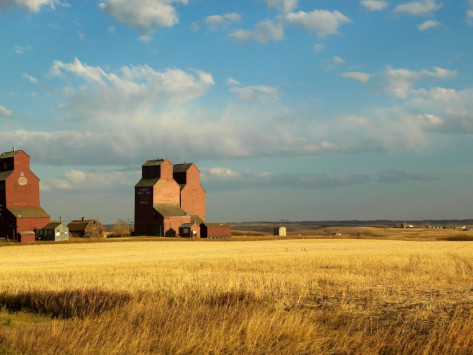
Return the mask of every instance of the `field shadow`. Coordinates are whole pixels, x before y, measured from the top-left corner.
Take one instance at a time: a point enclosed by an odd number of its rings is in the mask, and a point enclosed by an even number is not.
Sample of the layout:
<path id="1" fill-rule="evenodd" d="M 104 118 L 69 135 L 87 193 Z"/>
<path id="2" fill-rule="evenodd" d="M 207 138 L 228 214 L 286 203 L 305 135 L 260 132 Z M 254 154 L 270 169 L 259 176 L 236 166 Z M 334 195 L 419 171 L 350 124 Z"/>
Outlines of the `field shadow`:
<path id="1" fill-rule="evenodd" d="M 83 318 L 96 316 L 100 315 L 104 312 L 124 305 L 130 301 L 131 297 L 128 293 L 122 292 L 112 292 L 101 290 L 67 290 L 58 292 L 52 291 L 30 291 L 13 294 L 5 292 L 0 293 L 0 306 L 11 312 L 26 312 L 44 315 L 48 315 L 55 318 Z"/>

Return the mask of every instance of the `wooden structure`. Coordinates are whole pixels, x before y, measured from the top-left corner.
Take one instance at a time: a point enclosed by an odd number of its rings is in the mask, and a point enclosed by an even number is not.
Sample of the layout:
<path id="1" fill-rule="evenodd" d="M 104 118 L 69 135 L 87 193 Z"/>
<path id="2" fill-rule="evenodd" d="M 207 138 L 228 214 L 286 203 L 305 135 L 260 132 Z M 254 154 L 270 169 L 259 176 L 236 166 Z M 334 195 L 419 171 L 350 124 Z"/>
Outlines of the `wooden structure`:
<path id="1" fill-rule="evenodd" d="M 200 225 L 194 222 L 190 222 L 192 223 L 187 223 L 180 226 L 179 229 L 179 234 L 181 237 L 190 238 L 200 238 Z"/>
<path id="2" fill-rule="evenodd" d="M 103 227 L 100 222 L 94 219 L 87 219 L 83 216 L 81 220 L 74 220 L 67 225 L 69 229 L 69 233 L 71 237 L 97 238 L 101 238 L 104 237 L 104 232 Z"/>
<path id="3" fill-rule="evenodd" d="M 228 238 L 232 236 L 231 226 L 229 224 L 223 223 L 203 223 L 200 225 L 201 233 L 201 238 Z"/>
<path id="4" fill-rule="evenodd" d="M 60 222 L 52 221 L 41 229 L 36 230 L 36 240 L 49 241 L 58 241 L 69 240 L 69 228 Z"/>
<path id="5" fill-rule="evenodd" d="M 30 156 L 21 150 L 14 150 L 0 155 L 0 237 L 15 240 L 21 242 L 34 240 L 35 229 L 40 229 L 49 223 L 51 217 L 40 207 L 39 179 L 30 169 Z"/>
<path id="6" fill-rule="evenodd" d="M 205 192 L 200 183 L 200 172 L 194 164 L 180 164 L 175 166 L 167 159 L 147 160 L 142 166 L 142 177 L 135 187 L 135 235 L 175 236 L 180 235 L 180 227 L 185 224 L 191 223 L 196 220 L 203 222 L 205 218 Z"/>
<path id="7" fill-rule="evenodd" d="M 21 243 L 24 243 L 35 242 L 35 232 L 29 231 L 25 232 L 21 232 L 19 233 L 17 241 Z"/>

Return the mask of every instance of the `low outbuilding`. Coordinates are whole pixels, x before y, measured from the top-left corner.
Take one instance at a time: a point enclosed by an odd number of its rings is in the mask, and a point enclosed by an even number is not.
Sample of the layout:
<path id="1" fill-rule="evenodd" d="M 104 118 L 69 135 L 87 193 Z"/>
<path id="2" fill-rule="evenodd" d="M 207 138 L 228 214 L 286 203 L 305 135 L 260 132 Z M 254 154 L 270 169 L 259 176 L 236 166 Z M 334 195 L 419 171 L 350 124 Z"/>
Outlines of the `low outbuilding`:
<path id="1" fill-rule="evenodd" d="M 35 232 L 29 231 L 24 231 L 26 232 L 22 232 L 18 233 L 18 241 L 21 243 L 35 242 Z"/>
<path id="2" fill-rule="evenodd" d="M 225 223 L 202 223 L 200 226 L 201 234 L 201 238 L 228 238 L 232 236 L 231 226 L 229 224 Z"/>
<path id="3" fill-rule="evenodd" d="M 36 240 L 47 241 L 58 241 L 69 240 L 69 228 L 60 222 L 52 221 L 41 229 L 36 230 Z"/>
<path id="4" fill-rule="evenodd" d="M 190 222 L 192 223 L 188 223 L 182 224 L 179 228 L 179 234 L 181 237 L 192 238 L 200 238 L 200 228 L 199 224 Z"/>
<path id="5" fill-rule="evenodd" d="M 280 227 L 274 228 L 274 235 L 277 236 L 286 236 L 286 228 L 281 226 Z"/>

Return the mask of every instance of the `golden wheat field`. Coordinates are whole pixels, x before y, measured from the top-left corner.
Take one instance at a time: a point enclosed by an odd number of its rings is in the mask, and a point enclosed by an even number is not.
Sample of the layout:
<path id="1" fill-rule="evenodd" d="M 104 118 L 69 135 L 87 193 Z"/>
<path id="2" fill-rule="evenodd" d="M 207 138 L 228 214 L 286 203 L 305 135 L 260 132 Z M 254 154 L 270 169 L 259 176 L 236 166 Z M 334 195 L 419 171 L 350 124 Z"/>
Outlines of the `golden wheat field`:
<path id="1" fill-rule="evenodd" d="M 353 239 L 302 239 L 296 240 L 230 241 L 129 241 L 109 243 L 47 244 L 0 246 L 0 354 L 146 354 L 150 353 L 207 354 L 235 353 L 264 354 L 376 354 L 418 353 L 423 354 L 469 354 L 473 348 L 473 246 L 472 242 Z"/>

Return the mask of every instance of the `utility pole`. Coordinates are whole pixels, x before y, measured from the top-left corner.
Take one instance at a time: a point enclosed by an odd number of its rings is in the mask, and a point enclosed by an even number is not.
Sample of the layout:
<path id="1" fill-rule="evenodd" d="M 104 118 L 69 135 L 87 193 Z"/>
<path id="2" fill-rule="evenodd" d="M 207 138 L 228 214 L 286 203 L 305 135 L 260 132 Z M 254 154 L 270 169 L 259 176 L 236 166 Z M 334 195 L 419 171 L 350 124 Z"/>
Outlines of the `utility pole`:
<path id="1" fill-rule="evenodd" d="M 99 212 L 97 212 L 97 238 L 100 238 L 101 237 L 100 233 L 100 229 L 99 224 L 100 224 L 99 219 Z"/>

